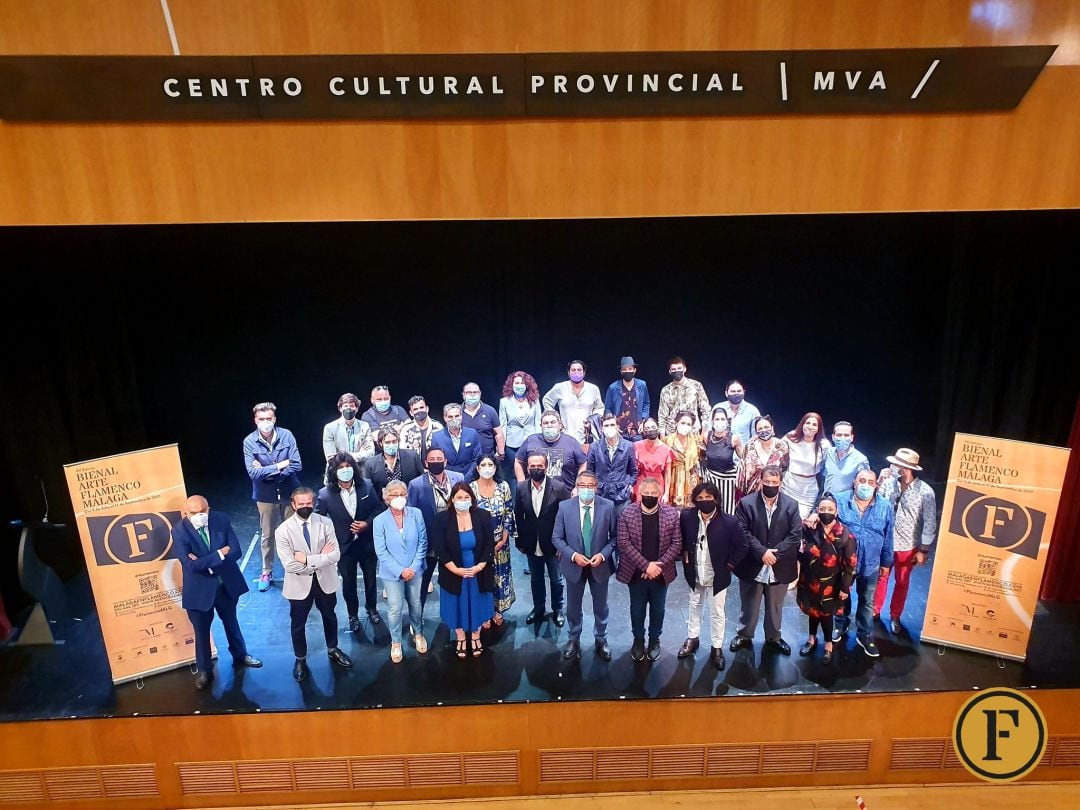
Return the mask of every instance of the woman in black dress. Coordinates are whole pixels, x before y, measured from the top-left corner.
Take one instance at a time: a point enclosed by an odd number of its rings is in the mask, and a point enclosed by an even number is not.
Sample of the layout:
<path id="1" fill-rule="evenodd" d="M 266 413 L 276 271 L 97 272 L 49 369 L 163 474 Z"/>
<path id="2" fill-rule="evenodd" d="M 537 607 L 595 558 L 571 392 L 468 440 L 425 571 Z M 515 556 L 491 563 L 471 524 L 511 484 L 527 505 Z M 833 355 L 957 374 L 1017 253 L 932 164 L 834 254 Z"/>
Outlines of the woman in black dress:
<path id="1" fill-rule="evenodd" d="M 736 456 L 742 449 L 741 440 L 730 431 L 730 413 L 720 405 L 712 408 L 711 425 L 707 425 L 704 439 L 705 451 L 702 455 L 702 464 L 703 480 L 713 483 L 720 490 L 719 508 L 723 514 L 734 515 L 736 504 Z"/>
<path id="2" fill-rule="evenodd" d="M 800 650 L 800 656 L 808 656 L 817 647 L 817 631 L 820 624 L 824 635 L 823 663 L 828 664 L 832 659 L 832 634 L 833 616 L 848 609 L 850 605 L 850 589 L 857 566 L 857 547 L 855 537 L 838 519 L 836 502 L 831 493 L 826 492 L 819 499 L 816 511 L 804 521 L 804 537 L 800 560 L 801 565 L 796 596 L 798 607 L 809 616 L 809 638 Z"/>

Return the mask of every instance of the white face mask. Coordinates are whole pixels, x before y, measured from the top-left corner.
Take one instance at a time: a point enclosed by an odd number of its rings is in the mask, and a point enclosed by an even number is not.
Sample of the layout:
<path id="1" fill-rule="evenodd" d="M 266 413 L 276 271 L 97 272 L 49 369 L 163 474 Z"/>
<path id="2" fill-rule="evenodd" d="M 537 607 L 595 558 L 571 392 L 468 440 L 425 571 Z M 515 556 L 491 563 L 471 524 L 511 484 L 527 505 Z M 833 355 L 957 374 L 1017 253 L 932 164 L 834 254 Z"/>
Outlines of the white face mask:
<path id="1" fill-rule="evenodd" d="M 496 470 L 492 467 L 485 466 L 478 468 L 478 472 L 480 477 L 484 479 L 492 479 L 495 475 Z"/>
<path id="2" fill-rule="evenodd" d="M 257 420 L 257 426 L 261 433 L 266 434 L 270 434 L 274 428 L 274 420 Z"/>
<path id="3" fill-rule="evenodd" d="M 684 423 L 679 423 L 676 428 L 677 433 L 681 436 L 688 436 L 691 432 L 692 426 L 688 425 Z"/>
<path id="4" fill-rule="evenodd" d="M 208 524 L 208 513 L 194 513 L 189 516 L 189 520 L 193 526 L 197 529 L 205 528 Z"/>
<path id="5" fill-rule="evenodd" d="M 398 496 L 391 499 L 390 504 L 391 508 L 397 511 L 401 511 L 405 509 L 407 502 L 406 496 Z"/>
<path id="6" fill-rule="evenodd" d="M 619 435 L 619 430 L 617 426 L 605 426 L 603 429 L 604 436 L 609 439 L 614 438 Z"/>

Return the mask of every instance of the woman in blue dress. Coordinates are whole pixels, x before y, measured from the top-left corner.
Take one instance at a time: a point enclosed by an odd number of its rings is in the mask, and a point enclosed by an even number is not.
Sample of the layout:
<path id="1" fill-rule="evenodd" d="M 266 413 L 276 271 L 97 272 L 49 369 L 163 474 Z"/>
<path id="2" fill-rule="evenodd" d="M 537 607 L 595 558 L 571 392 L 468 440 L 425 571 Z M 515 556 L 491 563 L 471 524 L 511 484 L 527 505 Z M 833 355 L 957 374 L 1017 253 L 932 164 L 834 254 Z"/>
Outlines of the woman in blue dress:
<path id="1" fill-rule="evenodd" d="M 468 655 L 470 642 L 473 656 L 479 656 L 483 650 L 480 638 L 480 628 L 493 617 L 495 588 L 493 556 L 495 541 L 495 527 L 490 513 L 477 507 L 477 499 L 469 485 L 460 481 L 451 489 L 450 500 L 453 508 L 440 515 L 439 561 L 440 569 L 440 614 L 443 622 L 455 632 L 457 657 L 463 659 Z"/>

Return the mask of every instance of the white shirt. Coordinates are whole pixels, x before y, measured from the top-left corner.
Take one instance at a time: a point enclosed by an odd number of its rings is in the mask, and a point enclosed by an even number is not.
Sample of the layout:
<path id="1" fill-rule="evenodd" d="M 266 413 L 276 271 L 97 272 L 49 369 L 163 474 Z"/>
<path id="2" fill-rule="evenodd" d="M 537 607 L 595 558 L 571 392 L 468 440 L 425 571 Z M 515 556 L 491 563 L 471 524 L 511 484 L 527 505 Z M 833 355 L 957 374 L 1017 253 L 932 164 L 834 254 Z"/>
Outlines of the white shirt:
<path id="1" fill-rule="evenodd" d="M 572 382 L 567 380 L 554 385 L 543 397 L 544 408 L 558 410 L 562 419 L 565 431 L 579 442 L 584 442 L 584 423 L 591 414 L 602 415 L 604 411 L 603 398 L 598 387 L 594 383 L 583 382 L 580 395 L 574 392 Z"/>
<path id="2" fill-rule="evenodd" d="M 356 514 L 356 488 L 354 484 L 348 488 L 339 487 L 339 490 L 343 504 L 351 518 Z"/>
<path id="3" fill-rule="evenodd" d="M 541 510 L 547 483 L 547 478 L 545 478 L 538 488 L 531 480 L 529 484 L 532 499 L 532 503 L 534 514 L 539 517 Z M 538 539 L 534 555 L 537 556 L 543 556 Z"/>
<path id="4" fill-rule="evenodd" d="M 450 435 L 455 452 L 460 451 L 461 436 L 461 432 L 459 431 L 458 435 L 455 436 L 451 430 Z"/>
<path id="5" fill-rule="evenodd" d="M 696 582 L 698 587 L 712 588 L 714 579 L 714 570 L 711 560 L 707 539 L 707 524 L 699 512 L 698 538 L 695 561 L 696 565 Z"/>

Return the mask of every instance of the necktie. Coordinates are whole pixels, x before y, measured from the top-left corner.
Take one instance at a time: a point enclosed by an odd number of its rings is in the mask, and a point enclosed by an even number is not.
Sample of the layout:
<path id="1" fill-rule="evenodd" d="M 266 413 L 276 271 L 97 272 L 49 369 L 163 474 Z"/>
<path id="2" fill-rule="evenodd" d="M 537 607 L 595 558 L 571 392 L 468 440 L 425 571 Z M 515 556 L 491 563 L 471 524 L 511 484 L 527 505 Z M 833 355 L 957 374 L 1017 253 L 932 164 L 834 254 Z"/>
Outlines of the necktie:
<path id="1" fill-rule="evenodd" d="M 211 549 L 210 541 L 206 527 L 201 527 L 197 530 L 201 538 L 206 545 L 208 549 Z"/>
<path id="2" fill-rule="evenodd" d="M 591 506 L 584 506 L 584 517 L 582 527 L 582 534 L 584 547 L 586 556 L 591 558 L 593 556 L 591 551 L 592 529 Z"/>
<path id="3" fill-rule="evenodd" d="M 307 522 L 302 522 L 302 527 L 303 535 L 305 540 L 310 550 L 311 546 L 311 542 L 309 530 L 309 526 Z"/>

